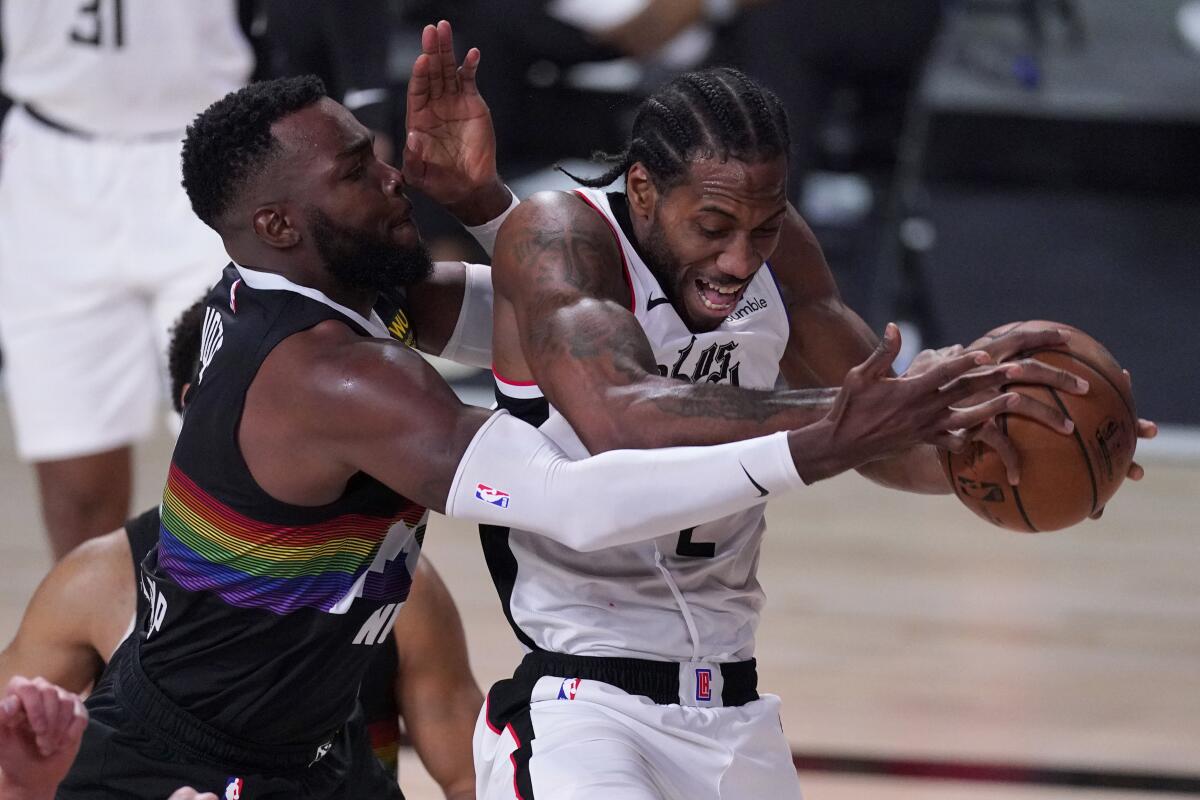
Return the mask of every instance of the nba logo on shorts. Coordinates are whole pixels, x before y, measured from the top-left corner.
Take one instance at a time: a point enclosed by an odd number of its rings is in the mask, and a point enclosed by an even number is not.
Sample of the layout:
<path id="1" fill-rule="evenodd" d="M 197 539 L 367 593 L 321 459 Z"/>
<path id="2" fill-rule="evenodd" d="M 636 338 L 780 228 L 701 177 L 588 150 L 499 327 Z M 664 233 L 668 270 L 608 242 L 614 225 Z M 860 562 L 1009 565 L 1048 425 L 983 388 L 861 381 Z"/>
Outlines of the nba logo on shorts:
<path id="1" fill-rule="evenodd" d="M 711 684 L 711 669 L 707 668 L 696 668 L 696 701 L 712 701 Z"/>
<path id="2" fill-rule="evenodd" d="M 578 689 L 581 683 L 581 679 L 577 678 L 568 678 L 563 681 L 559 691 L 557 699 L 575 700 Z"/>
<path id="3" fill-rule="evenodd" d="M 224 795 L 224 800 L 240 800 L 242 795 L 243 783 L 243 779 L 232 777 L 228 779 Z"/>
<path id="4" fill-rule="evenodd" d="M 476 488 L 475 497 L 483 501 L 501 508 L 507 508 L 509 505 L 510 496 L 507 492 L 479 483 Z"/>

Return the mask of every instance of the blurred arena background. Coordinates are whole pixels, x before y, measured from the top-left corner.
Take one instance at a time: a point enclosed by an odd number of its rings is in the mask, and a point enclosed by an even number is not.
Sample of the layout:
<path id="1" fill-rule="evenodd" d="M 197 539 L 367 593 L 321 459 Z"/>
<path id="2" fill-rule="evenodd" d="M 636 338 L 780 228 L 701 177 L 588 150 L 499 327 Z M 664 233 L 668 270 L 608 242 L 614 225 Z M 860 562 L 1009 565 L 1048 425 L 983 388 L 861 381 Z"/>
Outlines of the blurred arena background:
<path id="1" fill-rule="evenodd" d="M 784 697 L 784 720 L 807 798 L 1127 798 L 1200 795 L 1200 348 L 1191 327 L 1200 311 L 1200 3 L 1190 0 L 614 0 L 590 3 L 573 0 L 263 0 L 244 9 L 261 76 L 317 71 L 369 126 L 402 142 L 404 83 L 426 21 L 451 19 L 459 45 L 483 50 L 481 84 L 497 125 L 501 171 L 519 195 L 564 183 L 551 166 L 619 146 L 640 96 L 677 70 L 704 63 L 734 63 L 774 88 L 789 107 L 796 146 L 791 179 L 794 202 L 813 226 L 849 303 L 879 330 L 887 320 L 902 320 L 908 350 L 968 341 L 1006 320 L 1045 319 L 1068 322 L 1100 338 L 1133 375 L 1139 414 L 1161 423 L 1161 437 L 1138 447 L 1148 477 L 1122 488 L 1102 519 L 1061 533 L 1022 536 L 990 528 L 949 498 L 924 499 L 872 488 L 855 475 L 842 476 L 773 506 L 761 577 L 769 598 L 759 638 L 761 686 Z M 466 622 L 473 667 L 483 687 L 510 673 L 520 654 L 501 612 L 472 528 L 436 518 L 424 549 L 449 584 Z M 0 639 L 8 640 L 33 589 L 50 564 L 31 471 L 17 460 L 7 423 L 0 434 Z M 158 502 L 172 441 L 165 429 L 137 451 L 133 510 Z M 430 204 L 419 204 L 421 228 L 439 257 L 482 258 L 470 240 Z M 411 800 L 440 795 L 414 757 L 403 757 L 400 783 Z M 490 405 L 489 377 L 446 367 L 464 399 Z"/>

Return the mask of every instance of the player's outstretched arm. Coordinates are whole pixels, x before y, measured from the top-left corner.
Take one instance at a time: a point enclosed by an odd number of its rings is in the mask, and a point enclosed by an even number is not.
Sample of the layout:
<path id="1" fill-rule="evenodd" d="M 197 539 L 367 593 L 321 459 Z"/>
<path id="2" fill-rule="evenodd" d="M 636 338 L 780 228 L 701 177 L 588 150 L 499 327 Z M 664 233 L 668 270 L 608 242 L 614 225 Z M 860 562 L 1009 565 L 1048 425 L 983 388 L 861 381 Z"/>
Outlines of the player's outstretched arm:
<path id="1" fill-rule="evenodd" d="M 828 417 L 803 429 L 715 446 L 638 451 L 620 450 L 572 462 L 544 433 L 502 412 L 494 414 L 461 404 L 438 374 L 415 353 L 393 342 L 360 338 L 339 322 L 326 322 L 282 342 L 265 360 L 249 392 L 240 437 L 244 455 L 259 484 L 280 501 L 312 503 L 335 499 L 351 476 L 362 471 L 427 507 L 467 520 L 518 527 L 542 534 L 576 550 L 592 550 L 650 539 L 760 504 L 766 497 L 819 480 L 920 441 L 936 441 L 955 450 L 964 438 L 954 430 L 974 427 L 1010 407 L 1015 397 L 1006 393 L 979 405 L 957 408 L 963 400 L 1009 381 L 1008 367 L 979 370 L 987 355 L 967 352 L 917 377 L 890 377 L 890 366 L 900 345 L 898 331 L 891 325 L 875 354 L 849 373 Z"/>
<path id="2" fill-rule="evenodd" d="M 496 306 L 495 364 L 499 375 L 520 380 L 532 375 L 553 405 L 565 415 L 591 453 L 612 449 L 715 444 L 801 427 L 823 418 L 833 405 L 834 390 L 758 391 L 714 384 L 693 384 L 661 376 L 645 334 L 629 309 L 630 300 L 617 244 L 603 219 L 573 194 L 546 191 L 524 201 L 509 217 L 499 235 L 493 266 Z"/>
<path id="3" fill-rule="evenodd" d="M 16 676 L 9 680 L 0 701 L 0 800 L 52 800 L 59 782 L 65 775 L 78 752 L 88 717 L 81 698 L 41 678 L 30 679 Z"/>
<path id="4" fill-rule="evenodd" d="M 418 565 L 409 597 L 393 629 L 400 663 L 395 686 L 397 705 L 414 748 L 430 775 L 437 781 L 448 800 L 467 800 L 474 797 L 475 777 L 471 744 L 475 723 L 483 703 L 483 696 L 470 668 L 465 634 L 459 613 L 446 587 L 428 559 L 422 557 Z"/>
<path id="5" fill-rule="evenodd" d="M 789 207 L 779 245 L 770 261 L 787 303 L 790 328 L 789 342 L 780 366 L 783 376 L 792 387 L 840 386 L 848 372 L 877 346 L 878 339 L 864 321 L 843 301 L 816 238 L 794 207 Z M 1005 338 L 975 342 L 966 349 L 985 351 L 994 363 L 1008 362 L 1013 383 L 1040 384 L 1071 393 L 1084 393 L 1087 387 L 1072 374 L 1033 359 L 1007 360 L 1021 352 L 1060 343 L 1066 339 L 1062 331 L 1022 331 Z M 947 493 L 952 491 L 939 464 L 936 450 L 926 443 L 861 466 L 858 470 L 865 476 L 888 487 L 927 493 Z M 1069 432 L 1067 419 L 1060 409 L 1021 394 L 1010 413 L 1024 416 L 1063 432 Z M 1019 460 L 1014 447 L 991 420 L 968 433 L 998 451 L 1014 483 L 1019 475 Z M 958 346 L 920 354 L 905 374 L 914 376 L 966 351 Z M 986 394 L 971 399 L 976 403 L 986 401 Z"/>
<path id="6" fill-rule="evenodd" d="M 0 654 L 0 685 L 4 685 L 16 675 L 40 675 L 50 682 L 73 692 L 85 692 L 103 667 L 108 652 L 101 653 L 101 641 L 115 640 L 113 629 L 124 629 L 134 611 L 135 599 L 127 536 L 120 530 L 84 543 L 55 564 L 39 585 L 30 601 L 14 638 Z"/>

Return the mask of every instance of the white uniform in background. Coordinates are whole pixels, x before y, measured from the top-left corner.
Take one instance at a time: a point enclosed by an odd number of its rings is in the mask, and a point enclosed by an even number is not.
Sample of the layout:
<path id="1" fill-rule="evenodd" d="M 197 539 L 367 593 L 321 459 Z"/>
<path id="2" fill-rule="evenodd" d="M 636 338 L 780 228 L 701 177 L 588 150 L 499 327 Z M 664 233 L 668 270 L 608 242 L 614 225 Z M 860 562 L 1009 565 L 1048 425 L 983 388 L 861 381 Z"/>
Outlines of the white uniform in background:
<path id="1" fill-rule="evenodd" d="M 38 461 L 75 457 L 127 445 L 150 432 L 162 408 L 161 366 L 169 324 L 219 278 L 227 259 L 218 236 L 195 217 L 180 184 L 180 145 L 186 124 L 209 104 L 244 84 L 253 68 L 253 53 L 240 28 L 234 0 L 13 0 L 0 3 L 3 50 L 0 89 L 15 101 L 0 135 L 0 344 L 18 448 L 23 459 Z"/>
<path id="2" fill-rule="evenodd" d="M 754 637 L 764 596 L 756 577 L 764 520 L 765 505 L 650 542 L 581 554 L 531 533 L 494 527 L 483 532 L 484 549 L 506 613 L 523 647 L 532 651 L 515 678 L 494 686 L 475 732 L 478 795 L 481 799 L 521 797 L 578 798 L 769 798 L 775 800 L 800 796 L 789 748 L 781 732 L 776 696 L 745 701 L 747 681 L 752 698 Z M 605 217 L 619 241 L 633 298 L 633 313 L 645 331 L 662 375 L 764 389 L 774 389 L 790 331 L 785 308 L 769 266 L 764 265 L 751 281 L 735 311 L 715 330 L 697 335 L 689 331 L 630 242 L 603 191 L 579 190 L 578 194 Z M 537 385 L 513 384 L 496 375 L 499 404 L 536 425 L 574 459 L 588 453 L 564 417 L 546 403 Z M 579 678 L 580 660 L 553 656 L 641 659 L 590 667 L 603 673 L 615 664 L 611 680 Z M 622 504 L 600 486 L 580 503 Z M 539 669 L 521 677 L 531 659 L 541 659 Z"/>

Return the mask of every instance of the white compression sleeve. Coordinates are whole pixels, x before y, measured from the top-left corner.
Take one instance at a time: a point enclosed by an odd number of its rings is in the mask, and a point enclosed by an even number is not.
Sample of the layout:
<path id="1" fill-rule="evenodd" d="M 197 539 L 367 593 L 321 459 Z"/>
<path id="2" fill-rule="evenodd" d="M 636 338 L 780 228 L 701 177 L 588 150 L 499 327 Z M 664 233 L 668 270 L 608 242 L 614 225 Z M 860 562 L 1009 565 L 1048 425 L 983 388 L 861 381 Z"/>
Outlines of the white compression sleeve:
<path id="1" fill-rule="evenodd" d="M 493 254 L 495 241 L 501 226 L 510 213 L 519 205 L 520 199 L 509 189 L 512 199 L 508 208 L 497 217 L 479 226 L 464 226 L 467 231 L 474 237 L 490 258 Z"/>
<path id="2" fill-rule="evenodd" d="M 490 369 L 492 365 L 493 292 L 490 266 L 465 263 L 464 293 L 458 318 L 454 329 L 439 357 L 459 363 L 484 369 Z"/>
<path id="3" fill-rule="evenodd" d="M 785 432 L 717 446 L 613 451 L 572 462 L 554 442 L 538 430 L 501 411 L 493 415 L 476 434 L 460 462 L 446 503 L 447 516 L 536 532 L 578 551 L 588 551 L 648 540 L 722 517 L 765 502 L 765 497 L 803 486 L 792 460 Z"/>

